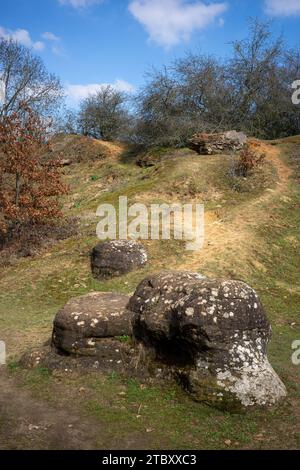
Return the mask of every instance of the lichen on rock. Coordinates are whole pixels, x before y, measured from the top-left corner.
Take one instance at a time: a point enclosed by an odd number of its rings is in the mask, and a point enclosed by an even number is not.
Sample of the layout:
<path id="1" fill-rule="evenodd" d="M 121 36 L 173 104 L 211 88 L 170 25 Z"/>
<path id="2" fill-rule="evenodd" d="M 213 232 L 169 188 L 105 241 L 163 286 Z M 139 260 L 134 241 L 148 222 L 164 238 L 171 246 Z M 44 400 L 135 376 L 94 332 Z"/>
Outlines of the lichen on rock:
<path id="1" fill-rule="evenodd" d="M 133 333 L 137 341 L 142 343 L 155 357 L 173 369 L 175 375 L 195 399 L 228 409 L 274 405 L 286 395 L 285 387 L 269 363 L 267 357 L 267 345 L 271 336 L 271 328 L 257 293 L 244 282 L 231 280 L 207 279 L 194 273 L 180 272 L 164 272 L 147 278 L 140 283 L 128 306 L 133 315 Z"/>
<path id="2" fill-rule="evenodd" d="M 94 278 L 101 280 L 104 279 L 124 274 L 136 269 L 142 268 L 146 265 L 148 257 L 145 249 L 141 243 L 129 240 L 114 240 L 100 243 L 93 248 L 91 255 L 91 267 Z"/>
<path id="3" fill-rule="evenodd" d="M 65 353 L 77 355 L 96 355 L 100 339 L 125 335 L 129 335 L 131 331 L 131 323 L 130 325 L 131 314 L 126 308 L 129 298 L 127 295 L 122 294 L 93 292 L 86 295 L 72 299 L 56 314 L 53 325 L 52 344 L 57 350 Z"/>

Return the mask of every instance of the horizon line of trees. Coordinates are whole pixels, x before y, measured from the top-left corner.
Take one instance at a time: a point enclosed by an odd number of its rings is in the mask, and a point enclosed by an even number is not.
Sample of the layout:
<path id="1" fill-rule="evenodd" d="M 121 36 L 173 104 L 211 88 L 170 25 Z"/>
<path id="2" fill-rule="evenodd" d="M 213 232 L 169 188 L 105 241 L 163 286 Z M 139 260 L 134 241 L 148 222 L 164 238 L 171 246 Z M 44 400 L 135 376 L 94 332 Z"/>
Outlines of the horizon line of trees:
<path id="1" fill-rule="evenodd" d="M 280 138 L 300 133 L 300 108 L 292 103 L 293 82 L 300 78 L 300 49 L 288 49 L 282 37 L 273 37 L 270 23 L 262 22 L 256 19 L 250 19 L 248 36 L 243 40 L 231 42 L 232 54 L 227 60 L 222 60 L 212 55 L 189 53 L 161 69 L 152 69 L 147 75 L 145 84 L 134 96 L 129 96 L 109 86 L 104 87 L 81 102 L 78 112 L 70 113 L 62 129 L 67 132 L 74 132 L 106 140 L 125 140 L 145 147 L 162 146 L 184 146 L 189 138 L 196 132 L 219 132 L 234 129 L 259 138 L 268 139 Z"/>
<path id="2" fill-rule="evenodd" d="M 282 37 L 273 37 L 270 23 L 262 22 L 256 19 L 250 19 L 248 37 L 231 43 L 232 55 L 224 61 L 212 55 L 189 52 L 183 57 L 160 69 L 153 69 L 147 73 L 145 84 L 133 95 L 127 94 L 109 85 L 101 87 L 81 102 L 78 111 L 63 109 L 64 91 L 59 78 L 48 72 L 41 58 L 36 56 L 31 50 L 13 40 L 0 39 L 0 83 L 3 95 L 0 99 L 0 121 L 11 114 L 21 112 L 22 105 L 30 108 L 47 122 L 54 121 L 56 131 L 81 134 L 99 139 L 127 141 L 144 147 L 161 146 L 184 146 L 190 136 L 197 132 L 214 132 L 234 129 L 261 138 L 272 139 L 300 133 L 300 108 L 292 103 L 292 83 L 300 77 L 300 49 L 288 49 Z"/>

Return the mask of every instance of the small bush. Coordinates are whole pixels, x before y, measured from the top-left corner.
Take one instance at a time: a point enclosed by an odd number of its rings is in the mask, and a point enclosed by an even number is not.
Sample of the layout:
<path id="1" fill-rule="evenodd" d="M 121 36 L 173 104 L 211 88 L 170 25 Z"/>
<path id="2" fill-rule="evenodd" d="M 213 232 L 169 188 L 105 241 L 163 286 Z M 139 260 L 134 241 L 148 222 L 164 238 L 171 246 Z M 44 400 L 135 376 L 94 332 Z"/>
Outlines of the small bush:
<path id="1" fill-rule="evenodd" d="M 236 165 L 235 172 L 236 176 L 241 176 L 245 178 L 249 176 L 250 173 L 264 162 L 266 155 L 264 154 L 258 154 L 252 150 L 250 146 L 246 145 L 240 154 L 238 161 Z"/>

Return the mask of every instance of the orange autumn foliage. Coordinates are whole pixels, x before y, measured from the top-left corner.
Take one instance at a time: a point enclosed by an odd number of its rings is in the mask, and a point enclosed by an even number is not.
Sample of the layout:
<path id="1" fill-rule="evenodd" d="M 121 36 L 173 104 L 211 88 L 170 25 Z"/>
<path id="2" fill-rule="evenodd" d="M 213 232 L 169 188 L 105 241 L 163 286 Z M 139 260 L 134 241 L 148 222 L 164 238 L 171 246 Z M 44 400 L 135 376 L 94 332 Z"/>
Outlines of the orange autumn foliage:
<path id="1" fill-rule="evenodd" d="M 48 219 L 62 216 L 60 209 L 58 197 L 67 192 L 67 188 L 62 181 L 58 163 L 53 161 L 45 161 L 42 156 L 48 148 L 47 137 L 47 125 L 29 108 L 24 106 L 20 112 L 4 117 L 0 122 L 0 233 L 6 234 L 17 224 L 22 224 L 30 222 L 42 222 Z"/>

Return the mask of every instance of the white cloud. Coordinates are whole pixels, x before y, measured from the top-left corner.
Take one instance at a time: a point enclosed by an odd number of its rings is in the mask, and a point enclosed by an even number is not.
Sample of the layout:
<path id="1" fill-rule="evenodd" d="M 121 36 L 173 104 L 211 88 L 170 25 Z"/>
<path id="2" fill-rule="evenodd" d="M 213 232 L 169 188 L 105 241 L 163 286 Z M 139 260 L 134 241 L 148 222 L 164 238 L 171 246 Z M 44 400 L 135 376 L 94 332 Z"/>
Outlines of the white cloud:
<path id="1" fill-rule="evenodd" d="M 51 43 L 52 43 L 51 48 L 52 53 L 56 55 L 61 57 L 65 57 L 65 53 L 61 44 L 61 38 L 51 32 L 44 32 L 42 35 L 43 38 Z"/>
<path id="2" fill-rule="evenodd" d="M 43 38 L 49 41 L 57 42 L 60 41 L 60 38 L 53 33 L 51 32 L 44 32 L 42 35 Z"/>
<path id="3" fill-rule="evenodd" d="M 73 8 L 80 9 L 84 8 L 97 4 L 101 3 L 105 0 L 59 0 L 59 2 L 61 5 L 65 5 L 75 7 Z"/>
<path id="4" fill-rule="evenodd" d="M 44 49 L 44 43 L 40 41 L 35 42 L 32 40 L 28 31 L 24 29 L 10 30 L 0 26 L 0 38 L 8 39 L 12 39 L 27 47 L 32 48 L 38 51 Z"/>
<path id="5" fill-rule="evenodd" d="M 60 45 L 53 45 L 51 48 L 52 53 L 60 57 L 66 57 L 66 54 L 63 49 Z"/>
<path id="6" fill-rule="evenodd" d="M 99 90 L 103 86 L 109 85 L 108 83 L 95 83 L 93 84 L 79 85 L 75 85 L 69 84 L 65 87 L 66 89 L 66 93 L 70 101 L 71 101 L 75 104 L 77 104 L 83 99 L 87 98 L 90 94 L 93 94 Z M 127 82 L 123 80 L 118 79 L 114 83 L 110 84 L 112 86 L 117 90 L 126 92 L 130 93 L 134 91 L 134 86 Z"/>
<path id="7" fill-rule="evenodd" d="M 300 15 L 300 0 L 265 0 L 265 9 L 268 14 L 272 16 L 295 16 Z"/>
<path id="8" fill-rule="evenodd" d="M 113 85 L 117 90 L 122 91 L 128 93 L 132 93 L 135 89 L 135 87 L 131 84 L 128 82 L 123 80 L 117 79 L 114 83 Z"/>
<path id="9" fill-rule="evenodd" d="M 214 21 L 220 15 L 226 11 L 228 7 L 227 2 L 206 4 L 202 1 L 176 0 L 132 0 L 129 4 L 129 10 L 132 14 L 144 27 L 148 33 L 151 40 L 168 48 L 177 44 L 183 41 L 188 41 L 193 32 L 204 28 Z"/>

